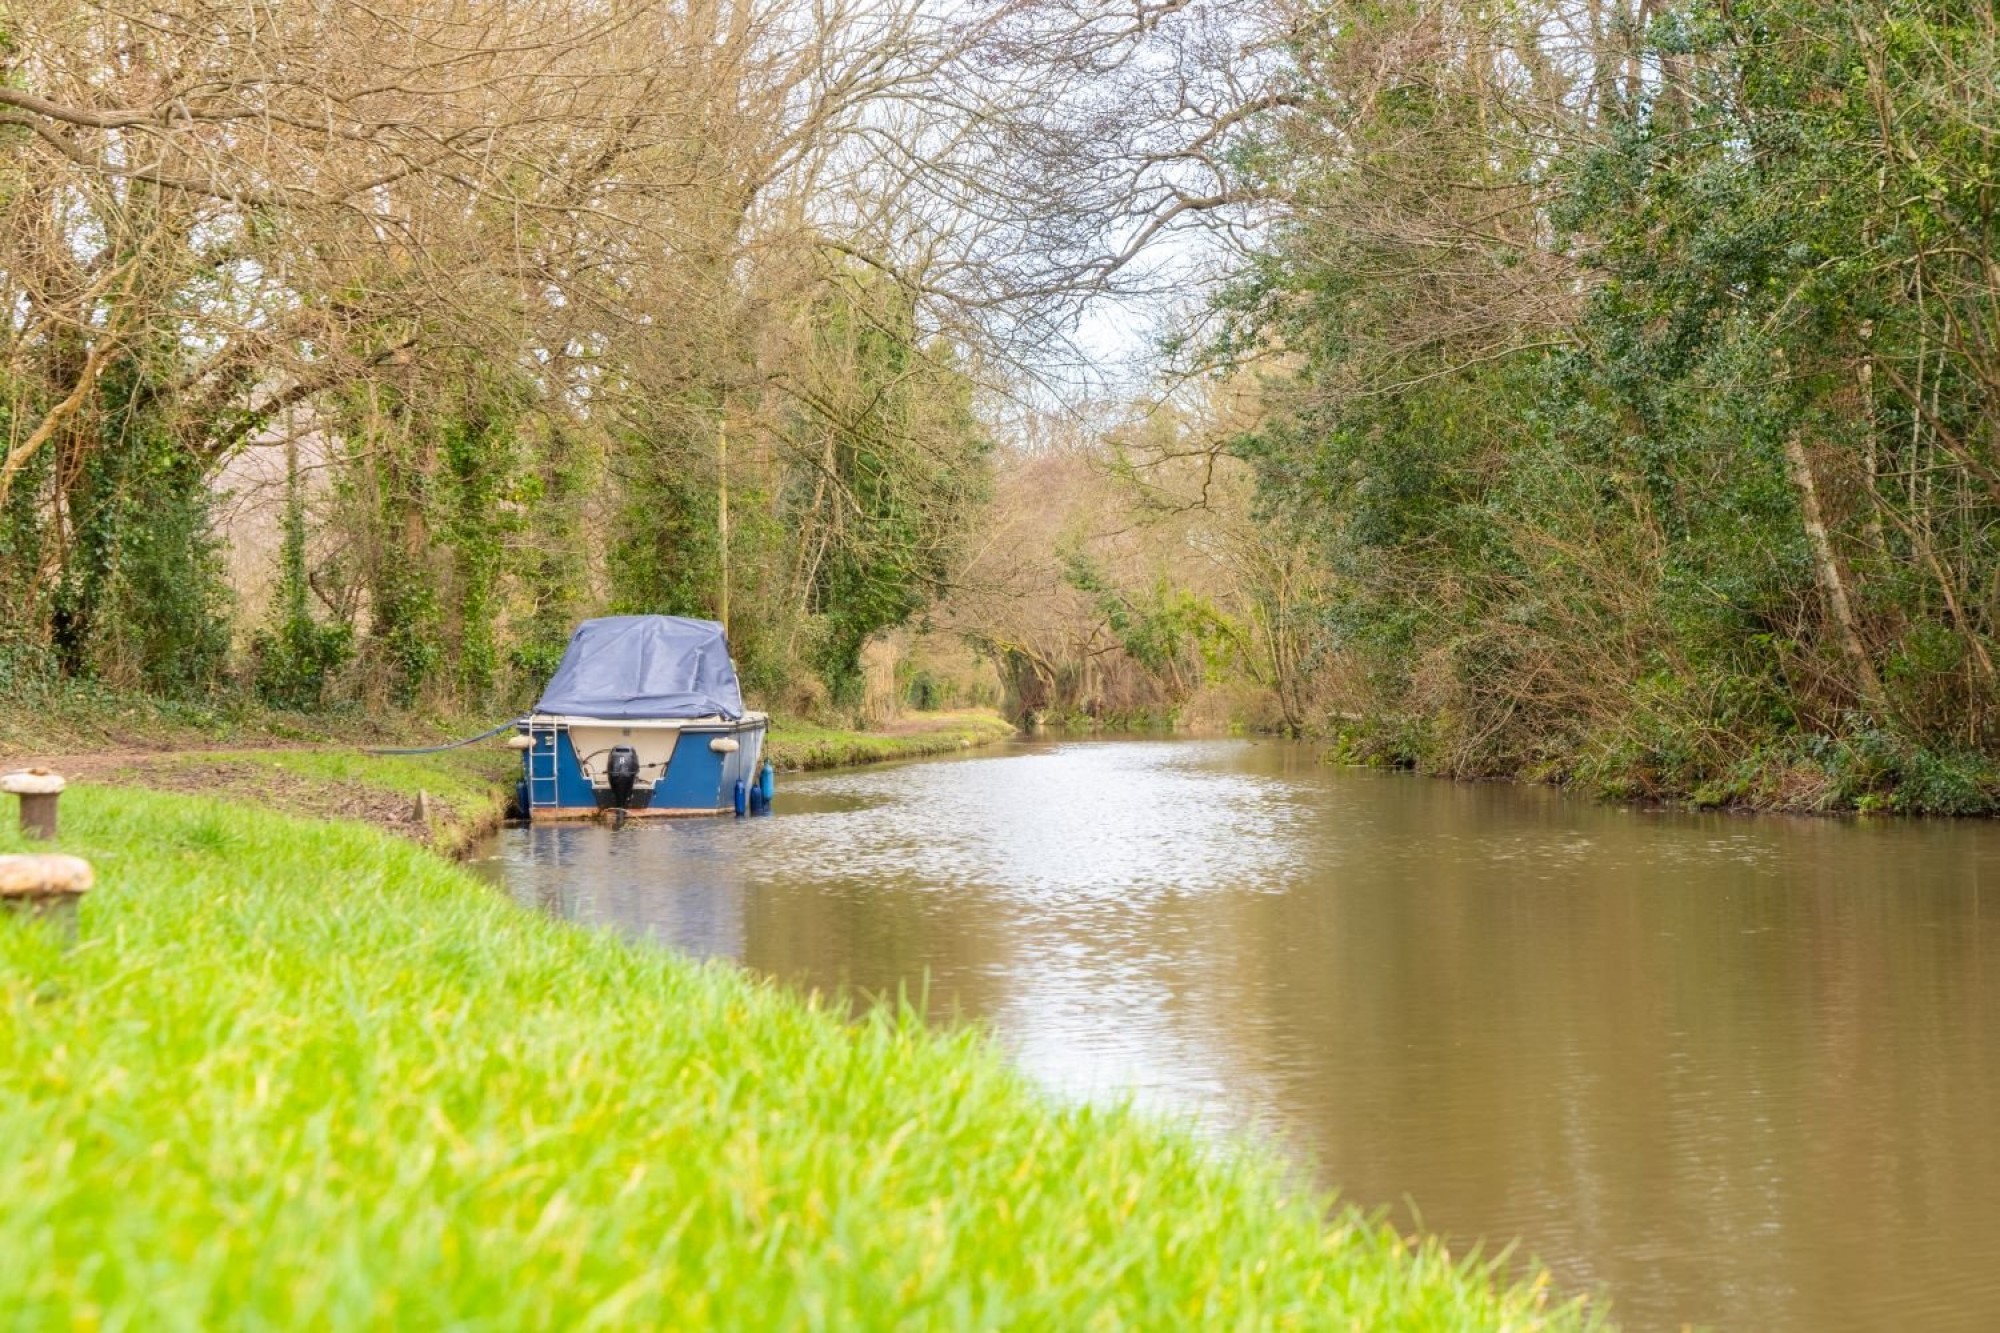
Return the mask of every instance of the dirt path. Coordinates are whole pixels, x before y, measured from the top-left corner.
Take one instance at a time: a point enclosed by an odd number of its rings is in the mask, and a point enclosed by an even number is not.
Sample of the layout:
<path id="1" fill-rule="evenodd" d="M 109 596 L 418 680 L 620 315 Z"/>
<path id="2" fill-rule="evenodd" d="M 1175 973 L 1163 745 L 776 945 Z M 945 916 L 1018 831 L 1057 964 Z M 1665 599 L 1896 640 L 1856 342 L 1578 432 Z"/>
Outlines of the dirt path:
<path id="1" fill-rule="evenodd" d="M 501 820 L 516 761 L 509 751 L 471 750 L 419 757 L 377 757 L 349 745 L 271 743 L 228 748 L 127 747 L 0 760 L 0 771 L 41 766 L 74 783 L 224 798 L 304 817 L 362 822 L 451 855 L 460 853 Z"/>
<path id="2" fill-rule="evenodd" d="M 149 761 L 174 760 L 193 755 L 325 750 L 332 747 L 302 742 L 273 742 L 225 746 L 179 746 L 167 743 L 135 747 L 70 752 L 40 753 L 30 750 L 0 752 L 0 770 L 9 771 L 43 767 L 72 781 L 113 783 L 143 768 Z"/>

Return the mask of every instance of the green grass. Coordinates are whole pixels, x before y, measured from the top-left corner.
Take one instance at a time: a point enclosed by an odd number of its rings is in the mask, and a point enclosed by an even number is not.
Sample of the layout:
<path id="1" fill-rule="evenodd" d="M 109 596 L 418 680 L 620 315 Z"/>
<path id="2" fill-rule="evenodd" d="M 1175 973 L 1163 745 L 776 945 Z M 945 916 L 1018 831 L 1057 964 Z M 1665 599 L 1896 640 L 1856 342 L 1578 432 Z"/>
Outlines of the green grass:
<path id="1" fill-rule="evenodd" d="M 501 822 L 521 761 L 497 740 L 457 750 L 419 756 L 384 756 L 344 747 L 182 751 L 87 764 L 78 776 L 85 782 L 227 797 L 270 810 L 313 817 L 357 820 L 406 836 L 445 855 L 458 855 Z M 416 802 L 419 791 L 430 797 L 426 819 L 417 819 Z"/>
<path id="2" fill-rule="evenodd" d="M 84 787 L 64 797 L 64 849 L 91 857 L 100 873 L 69 950 L 43 925 L 0 917 L 0 1309 L 9 1328 L 149 1328 L 1116 1327 L 1539 1328 L 1581 1323 L 1540 1285 L 1496 1286 L 1486 1268 L 1321 1206 L 1288 1190 L 1274 1163 L 1207 1150 L 1191 1135 L 1120 1111 L 1048 1108 L 975 1032 L 934 1032 L 905 1012 L 851 1023 L 722 965 L 701 966 L 533 916 L 422 850 L 359 825 L 310 822 L 202 798 Z"/>
<path id="3" fill-rule="evenodd" d="M 984 710 L 913 714 L 888 728 L 875 731 L 845 730 L 787 718 L 773 718 L 765 753 L 778 768 L 787 770 L 836 768 L 900 759 L 937 755 L 994 743 L 1018 734 L 1014 725 L 995 713 Z"/>
<path id="4" fill-rule="evenodd" d="M 496 739 L 436 754 L 406 756 L 378 755 L 352 748 L 185 752 L 146 762 L 189 768 L 217 759 L 244 765 L 253 770 L 332 785 L 360 784 L 388 794 L 413 797 L 421 790 L 448 800 L 471 803 L 484 799 L 496 782 L 511 781 L 520 770 L 520 756 Z"/>

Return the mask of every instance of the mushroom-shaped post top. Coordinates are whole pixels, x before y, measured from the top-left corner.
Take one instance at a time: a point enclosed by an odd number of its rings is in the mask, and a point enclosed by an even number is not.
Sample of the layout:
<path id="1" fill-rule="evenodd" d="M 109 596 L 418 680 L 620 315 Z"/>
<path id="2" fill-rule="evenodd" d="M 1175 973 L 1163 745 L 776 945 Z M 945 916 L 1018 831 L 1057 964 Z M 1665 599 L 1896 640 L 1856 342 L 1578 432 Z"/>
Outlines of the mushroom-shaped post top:
<path id="1" fill-rule="evenodd" d="M 0 902 L 76 897 L 90 889 L 94 881 L 94 871 L 89 863 L 75 856 L 50 854 L 32 855 L 0 855 Z"/>
<path id="2" fill-rule="evenodd" d="M 24 833 L 31 838 L 52 839 L 57 836 L 57 803 L 66 783 L 61 776 L 43 768 L 34 768 L 0 776 L 0 791 L 18 796 L 20 801 L 20 824 Z"/>

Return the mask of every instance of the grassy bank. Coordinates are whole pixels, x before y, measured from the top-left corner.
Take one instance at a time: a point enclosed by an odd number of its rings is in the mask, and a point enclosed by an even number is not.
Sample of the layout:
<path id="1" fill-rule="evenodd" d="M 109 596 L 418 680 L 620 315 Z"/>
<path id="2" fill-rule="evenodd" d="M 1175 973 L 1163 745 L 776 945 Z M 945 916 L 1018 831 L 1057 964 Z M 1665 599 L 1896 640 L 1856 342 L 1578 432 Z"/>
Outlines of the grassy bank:
<path id="1" fill-rule="evenodd" d="M 1003 741 L 1017 734 L 1015 725 L 988 709 L 955 712 L 915 713 L 868 731 L 845 730 L 789 718 L 774 718 L 767 744 L 767 754 L 781 770 L 809 770 L 842 767 L 943 754 Z"/>
<path id="2" fill-rule="evenodd" d="M 1047 1109 L 974 1033 L 937 1034 L 905 1015 L 851 1025 L 726 967 L 700 966 L 521 912 L 436 857 L 362 826 L 311 822 L 203 798 L 84 787 L 65 798 L 65 849 L 92 857 L 101 875 L 68 952 L 46 928 L 0 918 L 0 1304 L 16 1327 L 558 1327 L 719 1326 L 1532 1328 L 1573 1326 L 1577 1313 L 1548 1307 L 1541 1286 L 1500 1287 L 1469 1266 L 1291 1194 L 1269 1163 L 1220 1159 L 1187 1136 L 1114 1111 Z"/>
<path id="3" fill-rule="evenodd" d="M 225 797 L 275 811 L 316 818 L 357 820 L 402 836 L 448 856 L 456 856 L 503 821 L 520 764 L 518 755 L 495 742 L 421 756 L 380 756 L 351 747 L 307 747 L 236 750 L 199 750 L 85 761 L 70 766 L 83 781 L 119 787 Z"/>
<path id="4" fill-rule="evenodd" d="M 362 820 L 451 855 L 462 851 L 503 817 L 518 759 L 495 743 L 437 755 L 398 757 L 368 755 L 363 746 L 432 744 L 484 730 L 492 721 L 402 713 L 387 719 L 354 708 L 302 714 L 268 709 L 238 694 L 221 694 L 202 702 L 117 692 L 82 682 L 37 683 L 0 702 L 0 768 L 47 763 L 75 782 L 230 797 L 301 816 Z M 421 818 L 416 803 L 420 791 L 427 797 Z"/>
<path id="5" fill-rule="evenodd" d="M 228 700 L 205 705 L 63 686 L 0 705 L 0 765 L 49 761 L 73 781 L 228 797 L 307 817 L 358 819 L 449 854 L 461 852 L 503 818 L 519 770 L 519 758 L 495 741 L 431 756 L 374 756 L 364 745 L 418 745 L 473 734 L 493 724 L 493 718 L 431 718 L 403 714 L 386 720 L 357 713 L 289 714 Z M 954 752 L 1012 737 L 1016 728 L 994 712 L 916 713 L 872 731 L 847 730 L 794 719 L 774 718 L 767 752 L 781 770 L 821 769 Z M 419 818 L 416 799 L 420 791 L 428 797 L 426 814 Z"/>

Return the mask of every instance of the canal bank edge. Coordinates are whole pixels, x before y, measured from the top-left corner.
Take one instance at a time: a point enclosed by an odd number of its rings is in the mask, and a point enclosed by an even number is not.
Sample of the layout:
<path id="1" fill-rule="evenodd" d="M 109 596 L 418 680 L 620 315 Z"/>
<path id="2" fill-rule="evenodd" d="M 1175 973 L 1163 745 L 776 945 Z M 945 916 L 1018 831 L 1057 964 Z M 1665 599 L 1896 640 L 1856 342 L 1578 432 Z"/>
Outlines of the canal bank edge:
<path id="1" fill-rule="evenodd" d="M 1407 770 L 1452 781 L 1505 781 L 1553 787 L 1575 796 L 1620 804 L 1705 811 L 1824 816 L 1871 815 L 1981 817 L 2000 816 L 2000 765 L 1971 752 L 1943 753 L 1925 749 L 1888 731 L 1875 730 L 1857 736 L 1813 735 L 1753 746 L 1712 766 L 1662 761 L 1656 745 L 1614 745 L 1569 750 L 1561 747 L 1514 764 L 1462 764 L 1435 751 L 1426 723 L 1414 719 L 1343 715 L 1328 729 L 1310 731 L 1304 738 L 1320 745 L 1323 763 Z"/>
<path id="2" fill-rule="evenodd" d="M 461 858 L 505 820 L 519 761 L 513 753 L 487 746 L 420 756 L 377 756 L 356 748 L 316 747 L 190 751 L 159 754 L 69 756 L 45 761 L 80 786 L 212 797 L 262 810 L 305 818 L 360 823 L 403 838 L 448 859 Z"/>
<path id="3" fill-rule="evenodd" d="M 411 840 L 448 858 L 462 857 L 505 820 L 519 773 L 519 756 L 498 741 L 425 755 L 376 755 L 356 746 L 282 744 L 259 748 L 104 751 L 58 756 L 25 755 L 79 783 L 221 797 L 303 817 L 354 820 Z M 1013 725 L 989 710 L 913 714 L 870 731 L 845 730 L 782 717 L 774 719 L 765 754 L 782 771 L 818 770 L 953 753 L 1006 740 L 1017 734 Z"/>
<path id="4" fill-rule="evenodd" d="M 1127 1110 L 1050 1106 L 976 1031 L 934 1031 L 906 1009 L 854 1022 L 768 983 L 525 913 L 453 865 L 359 823 L 304 820 L 230 799 L 84 785 L 65 797 L 62 846 L 100 870 L 73 946 L 33 923 L 0 921 L 0 1113 L 0 1254 L 0 1302 L 26 1327 L 63 1327 L 76 1310 L 188 1328 L 236 1320 L 346 1328 L 410 1321 L 529 1326 L 804 1323 L 844 1326 L 1244 1326 L 1568 1329 L 1592 1324 L 1591 1310 L 1554 1300 L 1543 1276 L 1521 1281 L 1295 1192 L 1278 1165 L 1253 1151 L 1229 1153 Z M 26 845 L 6 827 L 0 853 Z"/>
<path id="5" fill-rule="evenodd" d="M 859 766 L 880 762 L 936 756 L 998 743 L 1021 734 L 1014 724 L 993 711 L 981 709 L 928 713 L 912 713 L 865 731 L 827 727 L 797 719 L 774 716 L 764 754 L 782 771 L 806 771 Z"/>

